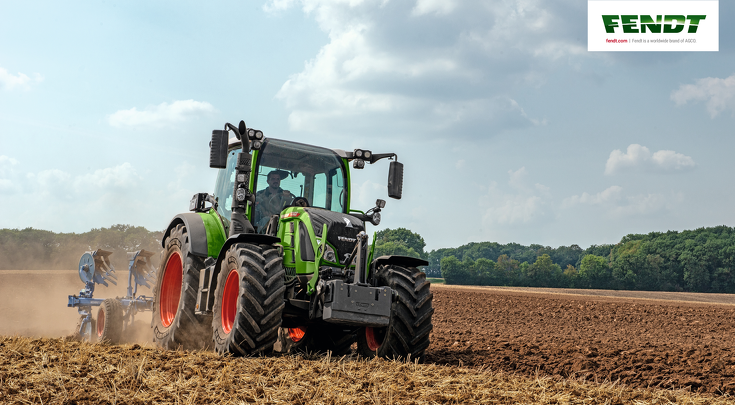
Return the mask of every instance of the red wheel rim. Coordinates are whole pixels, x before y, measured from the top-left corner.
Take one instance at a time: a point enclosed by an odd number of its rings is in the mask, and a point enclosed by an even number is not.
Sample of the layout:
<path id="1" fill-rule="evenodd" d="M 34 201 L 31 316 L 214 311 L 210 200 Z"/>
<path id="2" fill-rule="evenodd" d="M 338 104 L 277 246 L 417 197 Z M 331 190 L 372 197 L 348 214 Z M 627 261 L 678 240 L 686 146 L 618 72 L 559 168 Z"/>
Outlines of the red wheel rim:
<path id="1" fill-rule="evenodd" d="M 222 307 L 221 318 L 223 331 L 229 334 L 233 328 L 234 323 L 237 310 L 237 302 L 239 295 L 239 272 L 233 268 L 228 275 L 224 286 Z"/>
<path id="2" fill-rule="evenodd" d="M 169 257 L 164 269 L 164 273 L 162 279 L 162 284 L 160 288 L 160 311 L 161 321 L 164 327 L 169 327 L 173 322 L 176 315 L 181 295 L 183 275 L 183 261 L 180 252 L 175 252 Z"/>
<path id="3" fill-rule="evenodd" d="M 300 327 L 292 328 L 288 328 L 288 330 L 289 338 L 295 343 L 299 342 L 300 341 L 304 338 L 306 331 L 306 327 L 304 326 L 298 326 Z"/>
<path id="4" fill-rule="evenodd" d="M 101 307 L 98 311 L 97 322 L 97 333 L 99 337 L 103 337 L 104 330 L 105 318 L 104 311 Z"/>
<path id="5" fill-rule="evenodd" d="M 366 327 L 365 331 L 366 341 L 368 346 L 371 351 L 377 351 L 383 343 L 384 337 L 384 331 L 370 327 Z"/>

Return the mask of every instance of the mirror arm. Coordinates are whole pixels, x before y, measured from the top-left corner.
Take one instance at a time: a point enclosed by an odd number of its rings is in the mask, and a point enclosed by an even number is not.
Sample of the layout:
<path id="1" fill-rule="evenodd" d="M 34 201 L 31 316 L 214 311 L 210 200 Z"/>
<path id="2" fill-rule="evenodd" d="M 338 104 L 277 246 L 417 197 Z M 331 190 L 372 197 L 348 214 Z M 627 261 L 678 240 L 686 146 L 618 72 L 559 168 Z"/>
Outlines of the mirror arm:
<path id="1" fill-rule="evenodd" d="M 376 162 L 384 158 L 388 158 L 393 159 L 394 157 L 397 162 L 397 154 L 393 153 L 385 153 L 383 154 L 373 154 L 370 158 L 370 162 L 371 164 Z"/>

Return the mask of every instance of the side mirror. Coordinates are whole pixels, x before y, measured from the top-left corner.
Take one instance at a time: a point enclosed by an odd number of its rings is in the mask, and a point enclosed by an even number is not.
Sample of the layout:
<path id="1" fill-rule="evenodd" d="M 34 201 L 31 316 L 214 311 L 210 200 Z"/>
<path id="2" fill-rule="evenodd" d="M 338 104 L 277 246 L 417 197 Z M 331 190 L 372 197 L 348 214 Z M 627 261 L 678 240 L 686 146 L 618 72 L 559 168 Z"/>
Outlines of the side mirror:
<path id="1" fill-rule="evenodd" d="M 396 161 L 392 161 L 389 166 L 388 183 L 388 193 L 389 197 L 396 199 L 401 199 L 402 195 L 403 173 L 403 164 Z"/>
<path id="2" fill-rule="evenodd" d="M 239 123 L 238 127 L 238 131 L 241 135 L 242 136 L 247 136 L 247 130 L 245 122 L 242 119 Z"/>
<path id="3" fill-rule="evenodd" d="M 220 130 L 212 130 L 212 139 L 210 143 L 210 168 L 226 168 L 228 141 L 228 131 Z"/>

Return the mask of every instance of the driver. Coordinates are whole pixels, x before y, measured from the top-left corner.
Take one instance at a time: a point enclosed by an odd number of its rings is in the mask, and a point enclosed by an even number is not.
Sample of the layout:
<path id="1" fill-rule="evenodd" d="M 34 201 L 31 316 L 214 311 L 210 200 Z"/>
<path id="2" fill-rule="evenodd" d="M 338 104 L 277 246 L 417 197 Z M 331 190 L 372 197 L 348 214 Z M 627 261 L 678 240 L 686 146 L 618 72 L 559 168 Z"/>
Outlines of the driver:
<path id="1" fill-rule="evenodd" d="M 261 227 L 268 223 L 271 216 L 279 214 L 285 206 L 289 205 L 295 196 L 287 190 L 283 190 L 280 186 L 280 182 L 288 175 L 286 171 L 280 170 L 273 170 L 267 174 L 267 181 L 268 187 L 256 193 L 256 198 L 255 207 L 257 218 L 256 225 Z"/>

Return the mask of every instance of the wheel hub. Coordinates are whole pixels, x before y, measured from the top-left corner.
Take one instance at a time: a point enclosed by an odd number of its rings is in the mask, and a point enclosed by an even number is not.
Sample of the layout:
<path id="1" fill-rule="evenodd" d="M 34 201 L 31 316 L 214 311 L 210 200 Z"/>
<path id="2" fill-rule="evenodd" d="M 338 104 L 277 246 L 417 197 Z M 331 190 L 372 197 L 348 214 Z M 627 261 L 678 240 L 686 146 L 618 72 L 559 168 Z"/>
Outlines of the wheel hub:
<path id="1" fill-rule="evenodd" d="M 228 275 L 225 284 L 223 295 L 222 309 L 221 318 L 223 331 L 228 334 L 232 331 L 237 311 L 237 303 L 239 296 L 239 274 L 236 269 L 232 269 Z"/>
<path id="2" fill-rule="evenodd" d="M 168 259 L 164 271 L 160 293 L 160 313 L 162 325 L 167 328 L 172 324 L 175 318 L 181 296 L 183 273 L 183 261 L 180 252 L 174 252 Z"/>
<path id="3" fill-rule="evenodd" d="M 365 330 L 367 345 L 371 351 L 377 351 L 383 343 L 385 336 L 385 328 L 378 328 L 366 327 Z"/>
<path id="4" fill-rule="evenodd" d="M 102 337 L 104 333 L 105 320 L 105 316 L 104 311 L 101 307 L 98 311 L 97 324 L 97 333 L 98 337 Z"/>

